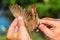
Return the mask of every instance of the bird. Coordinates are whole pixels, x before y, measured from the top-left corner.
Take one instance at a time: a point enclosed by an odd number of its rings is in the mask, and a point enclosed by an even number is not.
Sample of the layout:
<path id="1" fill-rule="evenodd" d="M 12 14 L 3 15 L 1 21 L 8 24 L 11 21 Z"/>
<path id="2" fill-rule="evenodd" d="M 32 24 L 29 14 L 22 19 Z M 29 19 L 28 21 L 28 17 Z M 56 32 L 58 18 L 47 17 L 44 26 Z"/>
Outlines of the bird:
<path id="1" fill-rule="evenodd" d="M 38 14 L 36 10 L 36 5 L 34 5 L 30 7 L 26 8 L 28 9 L 21 7 L 21 6 L 17 4 L 12 4 L 14 5 L 10 5 L 9 8 L 14 17 L 17 18 L 20 16 L 22 16 L 24 20 L 25 27 L 27 28 L 28 32 L 34 31 L 37 27 L 39 23 L 39 19 Z"/>

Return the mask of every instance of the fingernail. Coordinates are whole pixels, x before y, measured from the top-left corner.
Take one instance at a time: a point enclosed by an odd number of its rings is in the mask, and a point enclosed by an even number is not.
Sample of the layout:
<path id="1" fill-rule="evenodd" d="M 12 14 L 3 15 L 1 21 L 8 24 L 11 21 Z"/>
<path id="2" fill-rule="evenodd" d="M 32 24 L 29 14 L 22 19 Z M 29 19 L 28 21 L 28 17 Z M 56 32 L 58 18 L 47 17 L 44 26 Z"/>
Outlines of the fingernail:
<path id="1" fill-rule="evenodd" d="M 17 18 L 20 20 L 24 19 L 20 16 Z"/>

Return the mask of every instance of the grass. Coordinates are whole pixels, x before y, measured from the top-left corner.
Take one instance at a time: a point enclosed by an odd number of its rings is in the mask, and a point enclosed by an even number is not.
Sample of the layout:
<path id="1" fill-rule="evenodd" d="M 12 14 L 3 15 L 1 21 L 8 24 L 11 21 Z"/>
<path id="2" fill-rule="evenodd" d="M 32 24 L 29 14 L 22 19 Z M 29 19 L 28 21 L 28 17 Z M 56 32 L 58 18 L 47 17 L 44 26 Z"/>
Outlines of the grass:
<path id="1" fill-rule="evenodd" d="M 8 40 L 6 38 L 6 34 L 2 34 L 4 35 L 0 35 L 0 40 Z"/>
<path id="2" fill-rule="evenodd" d="M 44 36 L 42 32 L 38 33 L 34 32 L 31 32 L 30 35 L 32 39 L 33 40 L 48 40 L 45 35 Z M 6 34 L 2 34 L 4 35 L 0 35 L 0 40 L 8 40 L 6 38 Z"/>
<path id="3" fill-rule="evenodd" d="M 31 32 L 30 35 L 32 39 L 33 40 L 50 40 L 41 32 L 37 33 L 35 32 Z"/>

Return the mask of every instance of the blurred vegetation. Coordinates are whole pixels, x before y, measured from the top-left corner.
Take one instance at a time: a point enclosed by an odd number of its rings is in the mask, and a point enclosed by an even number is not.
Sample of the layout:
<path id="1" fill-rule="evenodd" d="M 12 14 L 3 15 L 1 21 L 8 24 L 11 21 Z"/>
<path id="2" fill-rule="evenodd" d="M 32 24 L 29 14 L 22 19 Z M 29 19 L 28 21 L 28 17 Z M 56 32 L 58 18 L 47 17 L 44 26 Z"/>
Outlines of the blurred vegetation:
<path id="1" fill-rule="evenodd" d="M 34 5 L 35 3 L 37 7 L 37 11 L 38 13 L 40 18 L 43 17 L 48 17 L 59 18 L 60 14 L 59 16 L 60 12 L 60 0 L 1 0 L 0 3 L 0 8 L 8 8 L 10 4 L 15 4 L 16 3 L 22 6 L 23 7 L 28 7 Z M 1 5 L 2 5 L 2 6 L 1 7 Z"/>
<path id="2" fill-rule="evenodd" d="M 16 4 L 16 3 L 20 5 L 25 8 L 29 8 L 28 7 L 33 5 L 36 4 L 37 10 L 39 17 L 39 18 L 48 17 L 56 18 L 60 18 L 60 0 L 0 0 L 0 9 L 4 9 L 2 8 L 10 10 L 8 8 L 10 4 Z M 41 37 L 39 37 L 40 35 L 39 34 L 33 34 L 34 32 L 31 34 L 31 37 L 35 40 L 41 40 L 39 39 L 44 40 L 46 40 Z M 32 37 L 33 35 L 34 37 L 35 38 Z M 37 38 L 37 35 L 39 35 L 38 36 Z M 42 36 L 42 33 L 41 35 Z M 36 38 L 38 39 L 35 39 Z M 35 35 L 36 35 L 36 36 L 35 36 Z"/>

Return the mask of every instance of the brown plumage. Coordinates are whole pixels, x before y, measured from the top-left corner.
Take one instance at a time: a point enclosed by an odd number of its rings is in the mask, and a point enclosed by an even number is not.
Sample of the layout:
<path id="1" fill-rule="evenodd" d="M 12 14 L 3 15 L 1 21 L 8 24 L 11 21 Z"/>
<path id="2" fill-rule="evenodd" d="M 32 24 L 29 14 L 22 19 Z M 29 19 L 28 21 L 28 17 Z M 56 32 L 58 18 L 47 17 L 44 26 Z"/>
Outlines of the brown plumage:
<path id="1" fill-rule="evenodd" d="M 24 20 L 25 25 L 27 29 L 29 32 L 34 30 L 37 26 L 39 22 L 38 21 L 38 13 L 36 11 L 36 6 L 29 7 L 27 10 L 22 8 L 23 7 L 18 6 L 20 5 L 14 4 L 16 5 L 11 5 L 9 8 L 12 13 L 14 16 L 15 17 L 17 17 L 22 16 Z"/>

